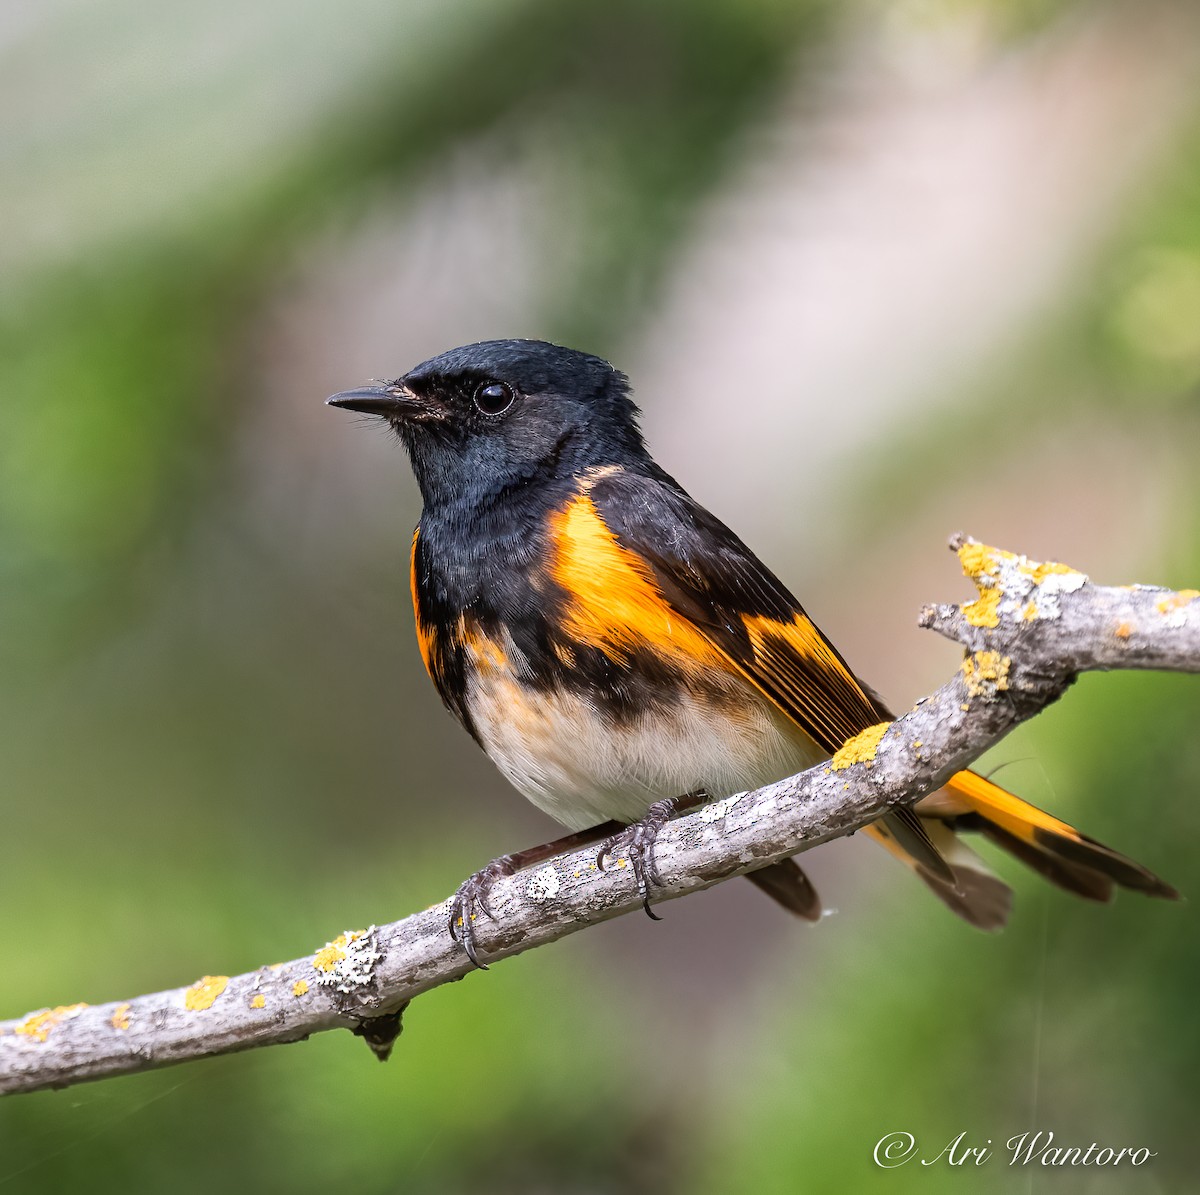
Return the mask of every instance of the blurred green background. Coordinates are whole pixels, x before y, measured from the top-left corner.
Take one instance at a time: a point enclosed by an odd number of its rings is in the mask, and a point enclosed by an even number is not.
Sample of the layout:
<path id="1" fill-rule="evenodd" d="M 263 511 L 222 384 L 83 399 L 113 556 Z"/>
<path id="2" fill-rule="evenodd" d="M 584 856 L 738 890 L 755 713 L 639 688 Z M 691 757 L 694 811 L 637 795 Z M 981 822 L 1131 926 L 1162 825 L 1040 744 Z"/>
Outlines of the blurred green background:
<path id="1" fill-rule="evenodd" d="M 956 529 L 1035 556 L 1064 559 L 1105 581 L 1196 585 L 1200 569 L 1200 14 L 1187 2 L 651 0 L 364 0 L 150 5 L 144 0 L 10 0 L 0 8 L 0 742 L 5 790 L 0 848 L 0 1017 L 73 1001 L 102 1002 L 307 953 L 344 928 L 392 919 L 440 899 L 486 859 L 553 834 L 465 740 L 423 677 L 411 629 L 405 558 L 419 498 L 391 437 L 321 406 L 324 396 L 475 338 L 537 335 L 601 353 L 632 374 L 657 458 L 769 560 L 858 669 L 900 708 L 948 676 L 955 649 L 914 627 L 920 603 L 968 595 L 943 542 Z M 662 925 L 627 917 L 418 999 L 387 1067 L 348 1034 L 0 1103 L 0 1190 L 457 1192 L 1194 1191 L 1200 963 L 1196 910 L 1123 896 L 1111 909 L 1074 901 L 1004 860 L 1018 900 L 1009 930 L 989 938 L 957 922 L 867 842 L 824 847 L 806 861 L 832 914 L 814 929 L 793 923 L 741 883 L 669 905 Z M 992 754 L 1008 784 L 1138 858 L 1196 897 L 1200 686 L 1186 676 L 1094 676 Z M 908 1130 L 930 1158 L 962 1131 L 975 1146 L 1027 1130 L 1158 1151 L 1146 1166 L 1113 1172 L 874 1166 L 875 1141 Z"/>

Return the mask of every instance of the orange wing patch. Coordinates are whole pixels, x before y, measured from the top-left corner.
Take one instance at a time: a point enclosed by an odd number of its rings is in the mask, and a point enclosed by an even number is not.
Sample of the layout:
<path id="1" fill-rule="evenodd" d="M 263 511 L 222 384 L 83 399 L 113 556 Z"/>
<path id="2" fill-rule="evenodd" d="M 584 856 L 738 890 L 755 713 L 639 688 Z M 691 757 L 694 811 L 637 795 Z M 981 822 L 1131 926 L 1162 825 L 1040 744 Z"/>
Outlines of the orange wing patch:
<path id="1" fill-rule="evenodd" d="M 727 667 L 726 658 L 708 637 L 667 604 L 647 565 L 636 554 L 620 545 L 602 520 L 591 498 L 582 492 L 550 516 L 550 533 L 556 551 L 550 570 L 551 577 L 570 597 L 563 617 L 563 627 L 569 637 L 623 661 L 638 647 L 654 648 L 688 671 Z"/>
<path id="2" fill-rule="evenodd" d="M 645 560 L 618 542 L 601 517 L 591 497 L 584 490 L 551 516 L 550 531 L 555 550 L 550 576 L 571 598 L 564 615 L 564 629 L 572 639 L 599 648 L 614 659 L 624 660 L 638 647 L 654 648 L 686 672 L 737 672 L 777 705 L 826 751 L 832 752 L 847 739 L 881 720 L 880 714 L 816 626 L 800 611 L 787 623 L 756 615 L 738 615 L 749 638 L 750 653 L 733 651 L 668 603 Z"/>
<path id="3" fill-rule="evenodd" d="M 752 646 L 752 658 L 742 664 L 745 673 L 830 753 L 850 738 L 880 721 L 880 713 L 814 623 L 800 611 L 787 623 L 761 616 L 741 616 Z"/>

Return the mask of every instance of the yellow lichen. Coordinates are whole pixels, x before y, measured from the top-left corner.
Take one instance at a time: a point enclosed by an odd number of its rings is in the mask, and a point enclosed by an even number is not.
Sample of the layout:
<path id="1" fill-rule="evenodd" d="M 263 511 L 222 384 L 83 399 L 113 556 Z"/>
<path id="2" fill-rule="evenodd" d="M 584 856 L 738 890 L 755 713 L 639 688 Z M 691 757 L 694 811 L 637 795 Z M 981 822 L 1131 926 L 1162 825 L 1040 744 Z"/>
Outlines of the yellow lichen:
<path id="1" fill-rule="evenodd" d="M 995 651 L 979 651 L 965 660 L 961 668 L 969 697 L 991 696 L 996 692 L 1008 689 L 1011 660 Z"/>
<path id="2" fill-rule="evenodd" d="M 184 1004 L 185 1008 L 191 1011 L 201 1011 L 209 1009 L 224 990 L 229 981 L 228 976 L 204 976 L 185 991 Z"/>
<path id="3" fill-rule="evenodd" d="M 913 749 L 919 749 L 923 744 L 921 740 L 914 740 L 912 744 Z"/>
<path id="4" fill-rule="evenodd" d="M 295 982 L 292 991 L 294 997 L 298 998 L 303 996 L 308 992 L 309 988 L 308 982 L 302 979 Z"/>
<path id="5" fill-rule="evenodd" d="M 254 1009 L 261 1009 L 265 1007 L 265 996 L 259 992 L 250 998 L 249 1006 Z"/>
<path id="6" fill-rule="evenodd" d="M 1032 577 L 1035 583 L 1039 585 L 1043 583 L 1048 576 L 1055 574 L 1066 575 L 1075 574 L 1079 570 L 1058 562 L 1041 562 L 1025 561 L 1020 565 L 1021 571 Z"/>
<path id="7" fill-rule="evenodd" d="M 1026 623 L 1041 618 L 1056 618 L 1060 615 L 1058 600 L 1061 594 L 1075 590 L 1086 581 L 1086 577 L 1069 566 L 1058 562 L 1039 562 L 969 540 L 957 549 L 964 572 L 975 584 L 979 594 L 977 600 L 962 606 L 962 613 L 968 624 L 982 628 L 993 629 L 999 626 L 1002 613 L 1007 617 L 1019 615 Z"/>
<path id="8" fill-rule="evenodd" d="M 981 589 L 979 598 L 963 607 L 962 614 L 969 624 L 983 628 L 996 628 L 999 624 L 999 607 L 1003 592 L 998 587 L 990 589 Z"/>
<path id="9" fill-rule="evenodd" d="M 130 1018 L 128 1014 L 131 1007 L 131 1003 L 120 1003 L 115 1009 L 110 1019 L 110 1023 L 115 1030 L 124 1031 L 130 1027 Z"/>
<path id="10" fill-rule="evenodd" d="M 345 959 L 347 955 L 347 947 L 362 936 L 360 932 L 348 932 L 340 935 L 317 952 L 313 959 L 313 965 L 316 970 L 328 973 L 333 971 L 339 962 Z"/>
<path id="11" fill-rule="evenodd" d="M 1121 622 L 1114 630 L 1115 637 L 1124 640 L 1129 638 L 1133 629 L 1132 625 L 1128 622 Z"/>
<path id="12" fill-rule="evenodd" d="M 51 1030 L 65 1019 L 71 1019 L 89 1006 L 85 1003 L 78 1003 L 68 1006 L 60 1006 L 29 1015 L 13 1029 L 15 1034 L 26 1036 L 39 1043 L 45 1042 Z"/>
<path id="13" fill-rule="evenodd" d="M 1011 558 L 1011 554 L 988 546 L 970 539 L 960 547 L 957 552 L 964 574 L 973 580 L 986 576 L 995 576 L 999 569 L 999 559 L 1003 557 Z"/>
<path id="14" fill-rule="evenodd" d="M 859 763 L 870 764 L 875 758 L 879 743 L 892 723 L 882 722 L 863 731 L 846 742 L 831 759 L 830 766 L 832 770 L 842 770 Z"/>
<path id="15" fill-rule="evenodd" d="M 1156 603 L 1156 608 L 1158 612 L 1165 615 L 1181 609 L 1200 596 L 1200 590 L 1192 589 L 1184 589 L 1163 598 Z"/>

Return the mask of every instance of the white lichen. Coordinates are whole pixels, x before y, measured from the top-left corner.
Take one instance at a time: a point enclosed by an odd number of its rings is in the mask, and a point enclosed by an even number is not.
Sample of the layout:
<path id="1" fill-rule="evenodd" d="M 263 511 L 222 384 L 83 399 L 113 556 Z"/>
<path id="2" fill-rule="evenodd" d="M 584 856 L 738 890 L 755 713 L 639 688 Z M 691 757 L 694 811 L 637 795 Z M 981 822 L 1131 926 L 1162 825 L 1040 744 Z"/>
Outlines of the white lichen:
<path id="1" fill-rule="evenodd" d="M 532 900 L 541 901 L 552 899 L 559 893 L 561 885 L 556 868 L 552 865 L 547 865 L 532 874 L 526 885 L 526 893 Z"/>
<path id="2" fill-rule="evenodd" d="M 701 807 L 697 814 L 700 820 L 706 823 L 712 823 L 724 819 L 743 794 L 735 794 L 723 799 Z"/>
<path id="3" fill-rule="evenodd" d="M 1037 612 L 1037 617 L 1044 619 L 1055 619 L 1061 616 L 1060 596 L 1080 589 L 1089 580 L 1084 574 L 1077 572 L 1050 573 L 1039 584 L 1035 583 Z"/>
<path id="4" fill-rule="evenodd" d="M 318 985 L 332 987 L 346 995 L 373 983 L 375 967 L 384 957 L 377 947 L 377 927 L 373 925 L 364 931 L 346 931 L 317 952 L 312 961 Z"/>

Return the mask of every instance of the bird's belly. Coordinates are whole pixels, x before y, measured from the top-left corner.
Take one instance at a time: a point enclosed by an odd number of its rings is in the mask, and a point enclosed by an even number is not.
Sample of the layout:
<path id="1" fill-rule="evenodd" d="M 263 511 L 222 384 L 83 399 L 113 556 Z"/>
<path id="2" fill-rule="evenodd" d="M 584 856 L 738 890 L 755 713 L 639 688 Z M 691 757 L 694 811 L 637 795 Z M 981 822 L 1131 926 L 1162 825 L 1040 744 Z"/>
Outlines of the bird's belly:
<path id="1" fill-rule="evenodd" d="M 702 789 L 715 798 L 764 784 L 817 763 L 827 756 L 804 732 L 747 682 L 731 677 L 718 687 L 684 686 L 636 714 L 612 712 L 602 699 L 561 688 L 548 691 L 530 686 L 506 671 L 484 669 L 468 682 L 467 702 L 475 733 L 492 761 L 531 802 L 570 829 L 583 829 L 609 819 L 631 822 L 643 816 L 650 802 Z"/>

